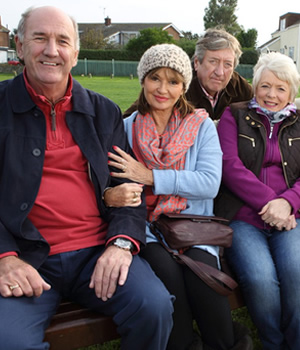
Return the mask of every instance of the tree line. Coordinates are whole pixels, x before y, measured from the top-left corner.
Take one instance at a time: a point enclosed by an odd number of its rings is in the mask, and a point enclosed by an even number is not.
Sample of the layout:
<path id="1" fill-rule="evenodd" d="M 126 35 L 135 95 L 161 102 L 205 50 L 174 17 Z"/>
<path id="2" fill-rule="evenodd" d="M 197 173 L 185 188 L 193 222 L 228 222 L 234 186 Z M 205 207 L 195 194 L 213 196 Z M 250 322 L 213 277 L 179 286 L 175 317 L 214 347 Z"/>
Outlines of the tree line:
<path id="1" fill-rule="evenodd" d="M 173 43 L 179 46 L 186 51 L 189 56 L 193 57 L 195 45 L 200 35 L 189 32 L 183 32 L 184 37 L 179 40 L 175 40 L 165 31 L 160 28 L 149 28 L 140 31 L 140 35 L 132 39 L 123 47 L 110 43 L 107 38 L 104 38 L 103 34 L 100 30 L 91 29 L 82 34 L 80 38 L 80 43 L 81 47 L 79 55 L 79 59 L 109 60 L 138 61 L 146 49 L 155 44 L 168 43 Z M 243 54 L 240 60 L 240 64 L 255 64 L 258 58 L 257 45 L 257 40 L 258 34 L 255 28 L 249 29 L 246 31 L 242 25 L 238 24 L 238 19 L 235 13 L 238 4 L 238 0 L 210 0 L 204 11 L 203 21 L 205 30 L 209 28 L 223 28 L 238 39 L 242 48 Z M 13 37 L 16 32 L 15 28 L 11 34 L 11 48 L 15 48 Z"/>

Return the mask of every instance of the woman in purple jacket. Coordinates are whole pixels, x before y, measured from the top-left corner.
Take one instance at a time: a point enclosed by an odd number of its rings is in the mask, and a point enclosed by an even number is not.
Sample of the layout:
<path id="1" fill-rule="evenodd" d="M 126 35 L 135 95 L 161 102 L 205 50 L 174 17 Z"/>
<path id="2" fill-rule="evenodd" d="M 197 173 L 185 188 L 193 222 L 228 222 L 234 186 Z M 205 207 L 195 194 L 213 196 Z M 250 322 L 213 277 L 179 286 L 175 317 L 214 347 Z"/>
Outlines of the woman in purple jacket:
<path id="1" fill-rule="evenodd" d="M 215 203 L 215 214 L 224 216 L 231 220 L 231 226 L 234 230 L 233 245 L 226 252 L 227 259 L 238 279 L 247 306 L 259 333 L 264 350 L 300 349 L 300 256 L 299 252 L 300 240 L 300 214 L 300 113 L 293 102 L 298 92 L 300 81 L 300 76 L 292 59 L 282 54 L 273 52 L 262 55 L 254 68 L 253 89 L 255 97 L 250 101 L 236 103 L 227 108 L 221 118 L 218 129 L 223 156 L 223 183 Z"/>

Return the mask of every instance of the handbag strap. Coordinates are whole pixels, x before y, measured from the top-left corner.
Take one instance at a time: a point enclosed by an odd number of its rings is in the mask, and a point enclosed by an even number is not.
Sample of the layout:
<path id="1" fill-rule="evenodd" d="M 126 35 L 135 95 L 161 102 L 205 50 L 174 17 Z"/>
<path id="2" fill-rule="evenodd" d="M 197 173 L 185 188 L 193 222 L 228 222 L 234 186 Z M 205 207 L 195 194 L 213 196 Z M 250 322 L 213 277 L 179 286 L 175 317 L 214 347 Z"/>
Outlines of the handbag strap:
<path id="1" fill-rule="evenodd" d="M 211 266 L 199 261 L 196 261 L 187 256 L 183 254 L 177 254 L 176 257 L 182 261 L 199 277 L 209 286 L 217 292 L 222 295 L 227 296 L 231 294 L 233 290 L 237 287 L 237 282 L 225 273 Z"/>
<path id="2" fill-rule="evenodd" d="M 177 253 L 169 248 L 162 239 L 160 235 L 156 230 L 153 222 L 150 226 L 151 232 L 156 236 L 163 247 L 180 263 L 184 264 L 190 268 L 194 273 L 208 285 L 218 293 L 226 296 L 230 295 L 234 289 L 238 286 L 237 282 L 225 273 L 211 266 L 199 261 L 196 261 L 185 255 Z"/>

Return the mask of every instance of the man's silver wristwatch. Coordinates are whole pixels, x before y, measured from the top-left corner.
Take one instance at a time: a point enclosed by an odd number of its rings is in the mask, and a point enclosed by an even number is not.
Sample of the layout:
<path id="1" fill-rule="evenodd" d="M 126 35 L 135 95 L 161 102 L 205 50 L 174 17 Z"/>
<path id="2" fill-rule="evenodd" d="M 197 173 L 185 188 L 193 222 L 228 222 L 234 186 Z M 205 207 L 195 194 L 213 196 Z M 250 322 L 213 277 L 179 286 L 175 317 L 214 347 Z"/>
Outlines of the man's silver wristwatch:
<path id="1" fill-rule="evenodd" d="M 134 250 L 134 244 L 129 240 L 125 238 L 115 238 L 117 239 L 113 240 L 111 244 L 119 248 L 124 250 L 129 251 L 132 253 Z"/>

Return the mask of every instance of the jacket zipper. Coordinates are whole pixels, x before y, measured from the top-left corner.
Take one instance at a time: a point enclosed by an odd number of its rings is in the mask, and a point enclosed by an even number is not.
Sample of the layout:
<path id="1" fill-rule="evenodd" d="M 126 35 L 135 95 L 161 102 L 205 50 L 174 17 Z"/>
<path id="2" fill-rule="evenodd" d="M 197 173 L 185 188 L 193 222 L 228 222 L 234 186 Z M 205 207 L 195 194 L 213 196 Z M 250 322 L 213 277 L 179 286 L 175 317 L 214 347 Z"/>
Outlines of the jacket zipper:
<path id="1" fill-rule="evenodd" d="M 255 143 L 255 139 L 251 137 L 247 136 L 243 134 L 239 134 L 239 136 L 249 140 L 252 142 L 252 147 L 255 148 L 256 144 Z"/>
<path id="2" fill-rule="evenodd" d="M 279 130 L 278 137 L 278 141 L 279 149 L 281 157 L 282 167 L 285 180 L 288 187 L 289 189 L 290 187 L 290 186 L 286 172 L 286 168 L 285 163 L 282 152 L 280 144 L 280 137 L 283 130 L 284 129 L 289 126 L 290 126 L 295 123 L 297 119 L 293 119 L 295 120 L 285 125 Z M 288 142 L 289 146 L 292 146 L 293 139 L 294 140 L 298 138 L 288 138 Z"/>
<path id="3" fill-rule="evenodd" d="M 292 142 L 298 140 L 300 140 L 299 136 L 298 138 L 288 138 L 288 142 L 289 146 L 292 146 Z"/>

